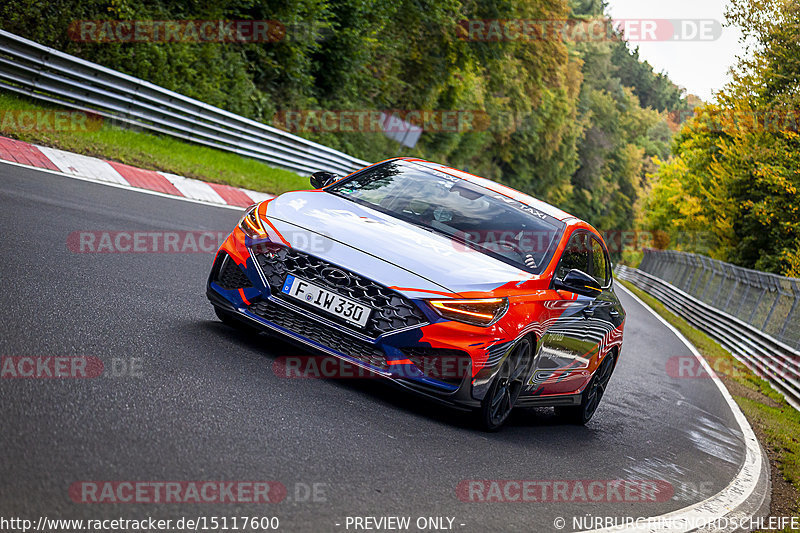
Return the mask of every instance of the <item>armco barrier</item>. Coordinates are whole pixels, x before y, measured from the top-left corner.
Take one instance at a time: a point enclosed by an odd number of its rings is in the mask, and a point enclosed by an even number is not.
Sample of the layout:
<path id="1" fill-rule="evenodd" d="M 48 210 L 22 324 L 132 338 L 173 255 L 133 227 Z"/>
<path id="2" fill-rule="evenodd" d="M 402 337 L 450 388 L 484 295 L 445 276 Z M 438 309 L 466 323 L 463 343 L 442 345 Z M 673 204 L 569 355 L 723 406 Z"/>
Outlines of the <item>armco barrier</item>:
<path id="1" fill-rule="evenodd" d="M 765 379 L 777 390 L 783 394 L 787 401 L 796 409 L 800 410 L 800 352 L 774 338 L 742 320 L 701 301 L 688 293 L 653 275 L 638 269 L 618 265 L 615 270 L 618 278 L 630 282 L 658 299 L 671 311 L 714 339 L 757 374 Z"/>
<path id="2" fill-rule="evenodd" d="M 301 173 L 323 170 L 346 174 L 365 166 L 369 163 L 330 148 L 168 90 L 153 84 L 39 44 L 0 29 L 0 88 L 71 108 L 94 113 L 119 123 L 173 136 L 203 145 L 238 154 Z"/>
<path id="3" fill-rule="evenodd" d="M 738 318 L 774 338 L 796 349 L 800 349 L 800 279 L 792 278 L 745 268 L 697 254 L 670 250 L 645 249 L 643 259 L 639 269 L 670 283 L 705 303 Z"/>

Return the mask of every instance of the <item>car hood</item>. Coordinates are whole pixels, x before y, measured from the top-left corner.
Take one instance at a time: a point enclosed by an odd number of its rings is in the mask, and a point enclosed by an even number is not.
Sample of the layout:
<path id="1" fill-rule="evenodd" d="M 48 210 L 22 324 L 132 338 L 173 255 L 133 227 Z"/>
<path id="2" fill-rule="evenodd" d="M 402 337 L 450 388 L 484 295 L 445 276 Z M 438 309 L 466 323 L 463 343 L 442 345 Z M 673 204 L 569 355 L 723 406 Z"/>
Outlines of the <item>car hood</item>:
<path id="1" fill-rule="evenodd" d="M 273 240 L 277 237 L 295 248 L 361 274 L 375 281 L 403 292 L 412 297 L 432 297 L 446 293 L 488 292 L 505 285 L 531 279 L 535 276 L 442 236 L 357 203 L 323 191 L 299 191 L 284 194 L 269 201 L 266 208 L 268 232 Z"/>

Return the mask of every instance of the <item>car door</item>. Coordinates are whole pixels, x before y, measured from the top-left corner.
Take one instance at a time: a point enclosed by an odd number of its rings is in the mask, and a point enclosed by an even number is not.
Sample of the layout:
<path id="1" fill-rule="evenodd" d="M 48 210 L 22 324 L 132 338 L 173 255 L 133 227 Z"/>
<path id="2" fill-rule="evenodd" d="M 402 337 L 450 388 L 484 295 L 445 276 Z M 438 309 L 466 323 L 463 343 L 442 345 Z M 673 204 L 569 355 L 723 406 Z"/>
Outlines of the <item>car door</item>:
<path id="1" fill-rule="evenodd" d="M 603 290 L 588 309 L 591 324 L 587 331 L 591 341 L 596 344 L 599 351 L 604 351 L 612 331 L 621 325 L 624 315 L 619 301 L 613 290 L 613 279 L 611 265 L 606 247 L 596 236 L 591 236 L 591 269 L 590 273 L 598 282 Z"/>
<path id="2" fill-rule="evenodd" d="M 563 375 L 564 371 L 586 369 L 594 347 L 593 336 L 587 335 L 587 328 L 591 327 L 596 298 L 580 295 L 564 290 L 554 290 L 554 298 L 548 302 L 551 312 L 547 329 L 541 340 L 542 346 L 531 385 L 541 384 L 555 373 Z M 572 269 L 580 270 L 588 274 L 592 271 L 591 234 L 584 230 L 576 230 L 571 236 L 556 268 L 555 277 L 561 278 Z"/>

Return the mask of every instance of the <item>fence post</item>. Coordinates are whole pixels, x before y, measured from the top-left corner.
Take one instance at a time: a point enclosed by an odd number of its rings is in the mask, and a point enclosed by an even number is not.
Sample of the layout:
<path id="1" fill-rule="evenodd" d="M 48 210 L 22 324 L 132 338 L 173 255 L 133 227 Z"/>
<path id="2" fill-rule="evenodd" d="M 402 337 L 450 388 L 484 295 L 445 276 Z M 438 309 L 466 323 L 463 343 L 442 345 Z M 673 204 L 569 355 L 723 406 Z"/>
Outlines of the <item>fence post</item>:
<path id="1" fill-rule="evenodd" d="M 764 295 L 769 289 L 768 282 L 766 283 L 760 283 L 760 289 L 758 297 L 754 306 L 747 320 L 748 323 L 752 325 L 755 317 L 755 314 L 761 303 L 763 299 Z M 759 277 L 760 281 L 764 279 L 764 277 Z"/>
<path id="2" fill-rule="evenodd" d="M 745 291 L 738 306 L 735 316 L 742 318 L 742 313 L 744 312 L 746 303 L 749 293 L 755 282 L 751 278 L 751 272 L 744 270 L 740 270 L 739 272 L 744 278 L 743 282 L 746 286 Z"/>
<path id="3" fill-rule="evenodd" d="M 704 289 L 700 299 L 706 302 L 709 302 L 709 297 L 708 299 L 707 294 L 712 284 L 711 282 L 716 278 L 719 272 L 716 261 L 709 258 L 709 267 L 711 271 L 711 274 L 705 288 Z M 720 280 L 720 284 L 722 283 Z"/>
<path id="4" fill-rule="evenodd" d="M 767 324 L 768 324 L 775 310 L 776 309 L 782 293 L 781 294 L 780 286 L 778 286 L 777 292 L 773 303 L 760 329 L 763 331 L 766 331 Z"/>
<path id="5" fill-rule="evenodd" d="M 698 288 L 705 275 L 707 269 L 706 264 L 705 257 L 699 254 L 697 257 L 699 259 L 701 267 L 701 271 L 695 280 L 694 285 L 689 292 L 694 295 L 697 295 Z"/>
<path id="6" fill-rule="evenodd" d="M 684 290 L 688 292 L 688 284 L 690 283 L 694 273 L 695 267 L 693 255 L 686 254 L 684 258 L 686 262 L 686 267 L 682 274 L 680 283 L 679 287 Z"/>
<path id="7" fill-rule="evenodd" d="M 738 278 L 734 277 L 734 285 L 731 290 L 722 309 L 722 310 L 726 311 L 728 308 L 735 292 L 739 285 L 739 282 Z"/>
<path id="8" fill-rule="evenodd" d="M 721 269 L 720 273 L 722 277 L 716 294 L 714 298 L 711 303 L 717 307 L 719 300 L 721 296 L 723 286 L 728 277 L 725 267 L 720 264 Z"/>
<path id="9" fill-rule="evenodd" d="M 794 300 L 791 308 L 789 312 L 778 336 L 781 338 L 783 338 L 787 328 L 793 317 L 795 311 L 800 301 L 800 292 L 798 289 L 796 282 L 792 281 L 792 287 L 794 295 Z"/>

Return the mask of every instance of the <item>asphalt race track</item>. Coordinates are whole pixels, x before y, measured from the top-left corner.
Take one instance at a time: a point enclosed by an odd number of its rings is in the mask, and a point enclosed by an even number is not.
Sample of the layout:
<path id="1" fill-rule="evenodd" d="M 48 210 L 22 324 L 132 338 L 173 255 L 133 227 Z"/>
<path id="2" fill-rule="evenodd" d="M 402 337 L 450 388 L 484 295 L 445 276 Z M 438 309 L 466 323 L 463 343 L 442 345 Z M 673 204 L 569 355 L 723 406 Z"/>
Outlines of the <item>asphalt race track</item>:
<path id="1" fill-rule="evenodd" d="M 172 518 L 206 516 L 278 516 L 281 531 L 347 531 L 347 516 L 389 516 L 451 517 L 455 531 L 554 531 L 554 519 L 564 517 L 570 532 L 572 516 L 652 516 L 682 508 L 720 492 L 738 472 L 746 450 L 732 413 L 712 380 L 669 377 L 668 359 L 692 354 L 670 331 L 625 293 L 619 294 L 628 314 L 622 358 L 596 417 L 584 428 L 561 425 L 550 409 L 517 410 L 506 427 L 496 435 L 477 431 L 468 415 L 420 399 L 375 380 L 288 379 L 275 375 L 273 363 L 278 356 L 302 354 L 298 348 L 265 335 L 245 335 L 218 322 L 205 296 L 205 283 L 213 256 L 209 253 L 74 253 L 66 244 L 74 231 L 231 230 L 240 215 L 238 211 L 155 196 L 0 163 L 0 217 L 2 221 L 2 272 L 0 356 L 92 356 L 104 361 L 104 375 L 91 379 L 0 379 L 0 516 L 63 518 Z M 275 480 L 287 487 L 287 498 L 275 504 L 74 503 L 68 492 L 72 483 L 84 480 Z M 460 500 L 455 489 L 463 480 L 614 480 L 655 480 L 672 484 L 675 496 L 659 502 L 473 502 Z M 317 497 L 308 497 L 307 489 L 316 483 Z"/>

